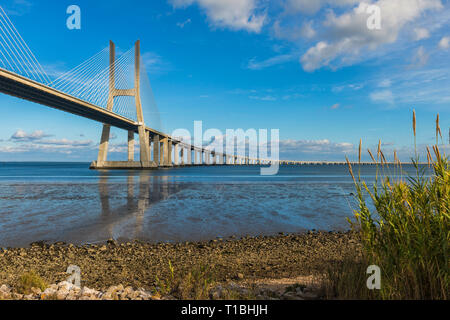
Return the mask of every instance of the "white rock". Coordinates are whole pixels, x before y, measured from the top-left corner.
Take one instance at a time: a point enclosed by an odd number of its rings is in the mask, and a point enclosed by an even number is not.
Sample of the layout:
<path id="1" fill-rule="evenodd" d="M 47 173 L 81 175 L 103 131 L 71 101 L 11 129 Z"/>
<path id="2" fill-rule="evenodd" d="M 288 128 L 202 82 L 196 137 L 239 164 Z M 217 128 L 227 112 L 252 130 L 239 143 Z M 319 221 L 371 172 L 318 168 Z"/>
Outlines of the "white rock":
<path id="1" fill-rule="evenodd" d="M 57 290 L 52 288 L 53 287 L 50 287 L 46 289 L 43 293 L 44 295 L 49 296 L 55 294 Z"/>
<path id="2" fill-rule="evenodd" d="M 6 285 L 2 285 L 0 288 L 0 292 L 6 293 L 10 293 L 11 292 L 11 288 L 10 287 Z"/>
<path id="3" fill-rule="evenodd" d="M 75 287 L 73 284 L 66 281 L 65 281 L 58 283 L 58 289 L 62 289 L 63 288 L 67 290 L 68 291 L 69 291 Z"/>
<path id="4" fill-rule="evenodd" d="M 69 290 L 67 290 L 67 289 L 63 287 L 59 289 L 56 293 L 57 299 L 60 300 L 64 300 L 67 296 L 69 294 Z"/>

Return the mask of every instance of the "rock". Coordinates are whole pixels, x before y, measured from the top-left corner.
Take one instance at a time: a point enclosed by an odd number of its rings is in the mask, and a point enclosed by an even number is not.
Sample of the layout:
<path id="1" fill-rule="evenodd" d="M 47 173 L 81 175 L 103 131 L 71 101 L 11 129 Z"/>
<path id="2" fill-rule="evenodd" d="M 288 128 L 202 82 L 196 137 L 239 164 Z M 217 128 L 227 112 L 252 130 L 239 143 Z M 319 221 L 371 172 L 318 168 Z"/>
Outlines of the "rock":
<path id="1" fill-rule="evenodd" d="M 66 281 L 65 281 L 58 283 L 58 289 L 66 289 L 64 290 L 69 291 L 73 289 L 74 287 L 74 285 L 73 284 Z"/>
<path id="2" fill-rule="evenodd" d="M 45 247 L 45 242 L 43 241 L 36 241 L 38 242 L 34 242 L 29 245 L 32 247 L 41 247 L 41 248 Z"/>
<path id="3" fill-rule="evenodd" d="M 80 293 L 81 296 L 90 296 L 94 295 L 97 296 L 98 294 L 99 293 L 95 290 L 91 289 L 87 287 L 83 287 L 83 288 Z"/>
<path id="4" fill-rule="evenodd" d="M 65 287 L 63 287 L 59 289 L 56 293 L 56 298 L 59 300 L 66 300 L 64 299 L 68 296 L 69 292 Z"/>
<path id="5" fill-rule="evenodd" d="M 127 295 L 132 293 L 133 292 L 133 288 L 130 286 L 126 287 L 124 290 L 123 288 L 123 293 L 127 294 Z"/>
<path id="6" fill-rule="evenodd" d="M 74 300 L 78 300 L 78 296 L 73 292 L 71 292 L 66 296 L 65 300 L 73 301 Z"/>
<path id="7" fill-rule="evenodd" d="M 54 295 L 55 294 L 57 290 L 54 289 L 50 287 L 50 288 L 45 289 L 43 293 L 43 295 L 48 296 Z"/>
<path id="8" fill-rule="evenodd" d="M 244 275 L 242 273 L 238 273 L 236 278 L 240 280 L 244 279 Z"/>
<path id="9" fill-rule="evenodd" d="M 318 299 L 318 295 L 312 292 L 300 292 L 302 293 L 298 293 L 298 296 L 302 298 L 303 299 L 310 300 L 314 300 Z"/>
<path id="10" fill-rule="evenodd" d="M 113 246 L 117 246 L 118 242 L 113 239 L 109 239 L 107 242 L 107 244 Z"/>
<path id="11" fill-rule="evenodd" d="M 42 292 L 40 288 L 36 288 L 32 287 L 31 290 L 32 294 L 36 295 L 40 295 Z"/>
<path id="12" fill-rule="evenodd" d="M 10 287 L 6 285 L 2 285 L 0 288 L 0 292 L 3 293 L 7 294 L 11 293 L 11 289 Z"/>
<path id="13" fill-rule="evenodd" d="M 282 299 L 285 300 L 302 300 L 304 299 L 300 296 L 292 292 L 289 292 L 282 295 Z"/>
<path id="14" fill-rule="evenodd" d="M 123 291 L 124 289 L 124 287 L 121 283 L 120 285 L 116 286 L 116 291 Z"/>
<path id="15" fill-rule="evenodd" d="M 150 300 L 152 296 L 150 296 L 152 295 L 148 293 L 143 291 L 140 291 L 140 297 L 145 300 Z"/>
<path id="16" fill-rule="evenodd" d="M 217 300 L 221 298 L 223 294 L 223 290 L 222 286 L 218 285 L 220 286 L 217 286 L 212 292 L 210 296 L 212 298 L 210 299 Z"/>

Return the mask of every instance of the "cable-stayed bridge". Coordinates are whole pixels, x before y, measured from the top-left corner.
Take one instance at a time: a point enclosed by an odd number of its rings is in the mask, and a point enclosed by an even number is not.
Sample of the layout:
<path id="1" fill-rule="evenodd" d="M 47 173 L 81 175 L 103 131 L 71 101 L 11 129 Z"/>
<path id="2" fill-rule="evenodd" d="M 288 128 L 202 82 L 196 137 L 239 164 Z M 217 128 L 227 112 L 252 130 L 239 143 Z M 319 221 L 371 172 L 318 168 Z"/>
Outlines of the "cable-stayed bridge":
<path id="1" fill-rule="evenodd" d="M 114 42 L 78 66 L 53 80 L 47 74 L 2 7 L 0 5 L 0 92 L 36 103 L 97 121 L 103 124 L 98 156 L 97 160 L 92 163 L 91 169 L 140 169 L 192 165 L 268 165 L 276 163 L 281 164 L 346 164 L 342 162 L 310 162 L 271 160 L 238 155 L 236 151 L 230 154 L 191 144 L 147 126 L 144 117 L 142 94 L 151 93 L 151 88 L 140 53 L 140 41 L 135 42 L 134 47 L 116 57 L 116 48 Z M 116 127 L 128 131 L 128 159 L 124 161 L 107 161 L 111 127 Z M 139 142 L 139 161 L 135 161 L 135 138 L 137 134 Z"/>
<path id="2" fill-rule="evenodd" d="M 176 165 L 250 164 L 269 164 L 268 160 L 254 159 L 234 154 L 220 153 L 190 144 L 147 126 L 145 122 L 141 95 L 143 90 L 151 90 L 142 83 L 146 75 L 140 52 L 140 44 L 138 40 L 134 47 L 117 57 L 114 43 L 110 41 L 110 45 L 75 68 L 53 80 L 49 77 L 4 10 L 0 6 L 0 92 L 97 121 L 104 124 L 99 149 L 98 159 L 92 163 L 91 167 L 96 169 L 109 168 L 146 168 L 169 167 Z M 107 161 L 111 126 L 128 130 L 128 159 L 124 161 Z M 137 133 L 139 141 L 140 160 L 135 162 L 135 137 Z"/>

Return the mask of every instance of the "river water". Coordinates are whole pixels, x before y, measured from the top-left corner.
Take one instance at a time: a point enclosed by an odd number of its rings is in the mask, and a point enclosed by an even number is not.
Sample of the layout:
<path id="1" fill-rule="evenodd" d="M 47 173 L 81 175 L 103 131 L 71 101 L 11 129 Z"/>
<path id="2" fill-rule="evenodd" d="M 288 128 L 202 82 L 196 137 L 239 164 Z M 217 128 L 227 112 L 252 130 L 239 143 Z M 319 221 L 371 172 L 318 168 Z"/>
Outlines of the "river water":
<path id="1" fill-rule="evenodd" d="M 357 208 L 353 197 L 354 187 L 346 166 L 337 165 L 325 166 L 291 166 L 281 167 L 278 176 L 261 176 L 259 167 L 228 166 L 224 167 L 189 167 L 152 171 L 90 171 L 88 163 L 0 163 L 0 247 L 13 247 L 26 246 L 35 241 L 61 241 L 79 244 L 100 242 L 112 238 L 119 240 L 138 239 L 154 242 L 167 242 L 207 240 L 222 237 L 252 235 L 268 235 L 312 230 L 343 231 L 349 228 L 346 218 L 352 216 L 352 208 Z M 361 176 L 368 181 L 374 181 L 376 172 L 374 166 L 362 167 Z M 411 167 L 403 168 L 412 171 Z"/>

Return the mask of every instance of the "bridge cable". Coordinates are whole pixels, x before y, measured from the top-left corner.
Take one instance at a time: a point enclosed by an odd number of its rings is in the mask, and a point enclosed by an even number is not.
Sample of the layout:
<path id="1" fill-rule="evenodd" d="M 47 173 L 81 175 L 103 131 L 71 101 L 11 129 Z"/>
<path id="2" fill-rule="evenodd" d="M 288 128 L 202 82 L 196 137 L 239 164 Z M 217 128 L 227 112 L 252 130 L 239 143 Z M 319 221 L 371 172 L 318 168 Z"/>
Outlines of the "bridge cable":
<path id="1" fill-rule="evenodd" d="M 37 75 L 43 79 L 44 79 L 44 83 L 49 83 L 50 79 L 33 53 L 10 19 L 9 17 L 1 6 L 0 5 L 0 10 L 1 10 L 0 14 L 7 23 L 9 27 L 13 33 L 23 49 L 26 53 L 34 66 L 34 69 Z"/>

